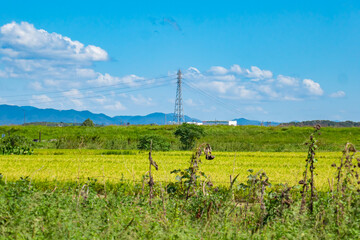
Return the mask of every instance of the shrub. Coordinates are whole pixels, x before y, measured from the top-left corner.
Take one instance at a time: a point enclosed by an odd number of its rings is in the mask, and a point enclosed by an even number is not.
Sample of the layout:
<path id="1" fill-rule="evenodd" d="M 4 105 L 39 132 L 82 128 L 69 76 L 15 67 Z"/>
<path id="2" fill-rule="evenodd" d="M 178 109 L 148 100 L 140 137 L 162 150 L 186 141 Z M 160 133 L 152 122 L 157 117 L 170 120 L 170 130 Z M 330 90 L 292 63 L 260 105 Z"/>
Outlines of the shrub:
<path id="1" fill-rule="evenodd" d="M 1 139 L 0 146 L 0 153 L 4 155 L 10 154 L 23 155 L 30 155 L 33 153 L 32 144 L 31 140 L 23 136 L 16 135 L 12 135 Z"/>
<path id="2" fill-rule="evenodd" d="M 90 127 L 94 127 L 95 125 L 91 119 L 89 118 L 85 120 L 82 124 L 82 126 Z"/>
<path id="3" fill-rule="evenodd" d="M 192 124 L 183 123 L 183 124 L 176 128 L 175 135 L 176 137 L 180 137 L 180 141 L 182 145 L 182 148 L 186 150 L 193 148 L 195 145 L 196 140 L 201 138 L 201 137 L 205 135 L 203 128 L 200 126 Z"/>
<path id="4" fill-rule="evenodd" d="M 157 135 L 145 135 L 140 138 L 138 146 L 138 149 L 145 150 L 150 150 L 150 145 L 152 140 L 152 148 L 153 150 L 162 151 L 169 151 L 170 149 L 170 144 L 164 137 Z"/>

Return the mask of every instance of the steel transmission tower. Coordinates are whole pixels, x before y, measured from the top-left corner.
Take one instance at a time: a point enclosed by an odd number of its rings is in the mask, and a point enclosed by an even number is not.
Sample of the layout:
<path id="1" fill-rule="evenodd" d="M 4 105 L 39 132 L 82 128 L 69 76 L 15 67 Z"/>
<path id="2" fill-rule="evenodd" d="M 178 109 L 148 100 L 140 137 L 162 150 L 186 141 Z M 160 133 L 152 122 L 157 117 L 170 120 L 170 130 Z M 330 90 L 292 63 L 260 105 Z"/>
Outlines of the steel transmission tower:
<path id="1" fill-rule="evenodd" d="M 180 70 L 179 70 L 177 74 L 178 75 L 177 80 L 177 88 L 175 104 L 174 117 L 173 122 L 179 124 L 180 124 L 183 122 L 185 122 L 183 110 L 182 97 L 182 74 Z"/>

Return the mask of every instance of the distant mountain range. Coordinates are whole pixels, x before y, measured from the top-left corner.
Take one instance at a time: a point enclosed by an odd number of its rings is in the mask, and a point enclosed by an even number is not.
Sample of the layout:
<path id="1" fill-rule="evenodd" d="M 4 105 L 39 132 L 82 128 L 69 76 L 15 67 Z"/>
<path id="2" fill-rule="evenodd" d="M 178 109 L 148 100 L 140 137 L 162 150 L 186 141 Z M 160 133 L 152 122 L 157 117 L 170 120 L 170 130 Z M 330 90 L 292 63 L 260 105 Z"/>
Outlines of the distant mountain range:
<path id="1" fill-rule="evenodd" d="M 44 122 L 61 123 L 59 122 L 68 123 L 81 123 L 88 118 L 94 121 L 94 123 L 101 125 L 121 125 L 128 124 L 135 125 L 154 124 L 158 125 L 171 124 L 173 120 L 174 113 L 165 114 L 157 112 L 142 116 L 119 116 L 111 117 L 104 114 L 96 114 L 89 111 L 64 110 L 48 109 L 40 109 L 35 107 L 27 106 L 0 105 L 0 125 L 8 125 L 12 124 L 17 125 L 23 124 L 25 119 L 26 123 Z M 278 126 L 276 125 L 289 126 L 312 126 L 319 123 L 323 126 L 347 127 L 352 126 L 360 126 L 360 123 L 352 122 L 348 121 L 344 122 L 322 120 L 299 122 L 284 123 L 274 122 L 265 122 L 254 120 L 250 120 L 243 118 L 237 118 L 232 121 L 237 121 L 237 125 Z M 201 120 L 187 116 L 185 116 L 185 122 L 201 122 Z"/>
<path id="2" fill-rule="evenodd" d="M 167 114 L 161 113 L 152 113 L 145 116 L 119 116 L 111 117 L 104 114 L 96 114 L 89 111 L 64 110 L 48 109 L 40 109 L 35 107 L 27 106 L 0 105 L 0 125 L 7 125 L 12 124 L 19 125 L 25 123 L 38 122 L 77 123 L 81 123 L 89 117 L 94 123 L 102 125 L 115 125 L 126 124 L 128 123 L 133 125 L 142 124 L 153 124 L 162 125 L 166 123 L 170 124 L 173 120 L 174 113 Z M 200 120 L 185 116 L 185 122 L 201 122 Z"/>

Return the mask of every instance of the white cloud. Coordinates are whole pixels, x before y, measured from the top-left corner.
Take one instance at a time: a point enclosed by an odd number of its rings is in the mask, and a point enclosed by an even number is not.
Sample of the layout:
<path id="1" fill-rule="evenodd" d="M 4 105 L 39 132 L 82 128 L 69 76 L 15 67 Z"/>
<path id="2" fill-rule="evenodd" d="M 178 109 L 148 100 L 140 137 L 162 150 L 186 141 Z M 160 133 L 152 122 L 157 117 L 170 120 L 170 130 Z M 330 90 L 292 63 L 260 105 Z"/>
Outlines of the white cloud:
<path id="1" fill-rule="evenodd" d="M 40 82 L 36 81 L 31 83 L 30 82 L 30 87 L 35 90 L 38 91 L 42 90 L 43 88 L 42 84 Z"/>
<path id="2" fill-rule="evenodd" d="M 236 79 L 237 78 L 233 75 L 224 75 L 222 76 L 214 76 L 211 78 L 215 80 L 226 81 L 235 81 Z"/>
<path id="3" fill-rule="evenodd" d="M 323 95 L 324 92 L 321 87 L 319 83 L 312 81 L 314 80 L 308 79 L 304 79 L 303 82 L 303 84 L 307 90 L 308 90 L 309 94 L 319 96 Z"/>
<path id="4" fill-rule="evenodd" d="M 251 66 L 250 70 L 248 69 L 245 70 L 247 77 L 252 78 L 253 81 L 257 81 L 259 80 L 271 78 L 273 77 L 273 73 L 271 71 L 267 70 L 262 70 L 259 68 L 255 66 Z"/>
<path id="5" fill-rule="evenodd" d="M 278 96 L 278 95 L 270 86 L 266 85 L 260 85 L 258 89 L 259 89 L 259 91 L 264 93 L 268 95 L 269 97 L 273 98 L 277 98 Z"/>
<path id="6" fill-rule="evenodd" d="M 94 102 L 102 105 L 106 103 L 104 102 L 107 102 L 107 98 L 104 96 L 100 98 L 97 98 L 93 99 Z"/>
<path id="7" fill-rule="evenodd" d="M 148 97 L 149 98 L 146 98 L 143 96 L 139 94 L 140 95 L 134 96 L 135 95 L 130 95 L 130 98 L 133 103 L 137 105 L 151 105 L 152 103 L 152 98 Z"/>
<path id="8" fill-rule="evenodd" d="M 98 73 L 98 77 L 96 79 L 92 80 L 88 80 L 87 82 L 92 85 L 99 86 L 110 86 L 120 84 L 124 84 L 133 87 L 133 86 L 137 86 L 139 84 L 138 81 L 140 80 L 144 80 L 144 78 L 134 75 L 129 75 L 119 78 L 121 77 L 114 77 L 107 73 L 103 74 Z"/>
<path id="9" fill-rule="evenodd" d="M 236 73 L 236 74 L 240 74 L 244 73 L 244 71 L 239 65 L 235 64 L 230 67 L 230 71 Z"/>
<path id="10" fill-rule="evenodd" d="M 1 70 L 0 71 L 0 78 L 7 78 L 8 76 L 6 72 Z"/>
<path id="11" fill-rule="evenodd" d="M 346 96 L 346 93 L 343 91 L 339 91 L 335 92 L 331 94 L 330 93 L 330 97 L 335 98 L 341 98 Z"/>
<path id="12" fill-rule="evenodd" d="M 187 71 L 189 72 L 193 72 L 199 74 L 200 74 L 200 72 L 197 68 L 193 67 L 189 67 Z"/>
<path id="13" fill-rule="evenodd" d="M 263 107 L 257 106 L 247 106 L 246 108 L 245 106 L 245 111 L 250 112 L 258 112 L 266 114 L 267 114 L 269 113 L 262 108 Z"/>
<path id="14" fill-rule="evenodd" d="M 255 66 L 250 67 L 250 69 L 242 68 L 239 65 L 235 64 L 228 69 L 218 66 L 211 67 L 209 71 L 202 73 L 197 69 L 193 67 L 184 72 L 184 78 L 196 87 L 208 92 L 211 94 L 221 94 L 216 97 L 231 99 L 254 100 L 266 100 L 295 101 L 299 101 L 311 96 L 321 96 L 324 92 L 321 87 L 320 84 L 310 79 L 301 80 L 297 78 L 280 74 L 275 77 L 270 70 L 263 70 Z"/>
<path id="15" fill-rule="evenodd" d="M 283 100 L 288 101 L 300 101 L 303 99 L 295 97 L 291 96 L 289 96 L 285 95 L 283 98 Z"/>
<path id="16" fill-rule="evenodd" d="M 277 76 L 277 80 L 280 85 L 282 86 L 286 85 L 284 86 L 297 86 L 299 85 L 299 81 L 296 78 L 282 75 L 281 74 Z"/>
<path id="17" fill-rule="evenodd" d="M 83 97 L 83 94 L 77 89 L 71 89 L 71 90 L 64 92 L 63 95 L 67 97 L 75 97 L 80 98 L 78 97 Z"/>
<path id="18" fill-rule="evenodd" d="M 208 86 L 214 89 L 220 93 L 224 94 L 230 89 L 235 86 L 235 83 L 222 82 L 218 81 L 214 81 Z"/>
<path id="19" fill-rule="evenodd" d="M 270 79 L 273 77 L 273 73 L 271 71 L 267 70 L 263 70 L 256 66 L 251 66 L 250 69 L 241 68 L 239 65 L 235 64 L 230 67 L 230 69 L 226 69 L 225 67 L 219 66 L 214 66 L 209 69 L 208 72 L 213 75 L 222 75 L 229 76 L 226 74 L 233 73 L 242 76 L 249 79 L 253 81 L 257 81 L 266 79 Z M 200 72 L 201 71 L 197 72 L 200 73 Z"/>
<path id="20" fill-rule="evenodd" d="M 104 61 L 108 59 L 108 55 L 107 52 L 99 47 L 91 45 L 86 46 L 78 41 L 74 41 L 69 38 L 56 33 L 49 33 L 42 29 L 36 29 L 33 24 L 26 22 L 22 22 L 19 24 L 15 22 L 11 22 L 2 26 L 0 29 L 0 53 L 11 58 L 19 58 L 26 59 L 30 58 L 51 59 L 62 59 L 80 61 Z"/>
<path id="21" fill-rule="evenodd" d="M 114 104 L 110 105 L 108 105 L 104 106 L 105 109 L 113 111 L 120 110 L 126 110 L 126 107 L 123 105 L 118 101 L 117 100 Z"/>
<path id="22" fill-rule="evenodd" d="M 242 99 L 248 99 L 252 100 L 260 98 L 259 97 L 258 93 L 256 91 L 250 90 L 243 86 L 238 86 L 235 90 L 235 97 Z"/>
<path id="23" fill-rule="evenodd" d="M 219 66 L 215 66 L 211 67 L 208 71 L 213 74 L 216 75 L 224 75 L 228 73 L 228 70 L 226 68 Z"/>
<path id="24" fill-rule="evenodd" d="M 84 95 L 77 89 L 72 89 L 63 93 L 63 96 L 67 97 L 67 99 L 71 101 L 76 107 L 84 107 L 83 101 L 80 99 L 84 97 Z"/>
<path id="25" fill-rule="evenodd" d="M 56 81 L 52 79 L 45 79 L 44 82 L 45 85 L 48 86 L 53 87 L 57 87 L 61 85 L 61 82 L 60 81 Z"/>
<path id="26" fill-rule="evenodd" d="M 33 80 L 28 86 L 32 89 L 38 91 L 45 89 L 64 90 L 71 88 L 78 88 L 85 84 L 88 80 L 102 81 L 106 84 L 113 81 L 118 82 L 122 81 L 131 85 L 131 78 L 119 78 L 96 72 L 91 66 L 93 62 L 108 60 L 108 53 L 100 47 L 91 45 L 87 45 L 57 33 L 50 33 L 45 30 L 36 28 L 31 24 L 27 22 L 15 23 L 17 22 L 11 22 L 0 27 L 0 66 L 4 67 L 0 71 L 0 78 L 16 78 L 22 80 Z M 82 105 L 82 101 L 71 98 L 73 103 L 78 106 Z"/>
<path id="27" fill-rule="evenodd" d="M 83 78 L 95 78 L 97 77 L 97 73 L 92 69 L 86 68 L 78 68 L 77 70 L 76 68 L 76 73 L 78 77 Z"/>
<path id="28" fill-rule="evenodd" d="M 48 103 L 52 101 L 52 99 L 46 95 L 42 94 L 44 95 L 34 95 L 32 96 L 32 100 L 30 100 L 31 105 L 32 104 L 37 103 Z"/>

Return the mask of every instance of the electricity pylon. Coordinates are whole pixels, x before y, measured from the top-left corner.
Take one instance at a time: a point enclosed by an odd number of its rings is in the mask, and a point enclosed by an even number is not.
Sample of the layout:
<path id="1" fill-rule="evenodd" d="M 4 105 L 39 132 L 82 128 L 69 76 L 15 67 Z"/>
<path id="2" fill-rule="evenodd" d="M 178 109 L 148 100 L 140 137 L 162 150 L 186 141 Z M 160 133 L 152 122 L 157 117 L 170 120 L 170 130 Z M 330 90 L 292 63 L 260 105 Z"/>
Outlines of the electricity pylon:
<path id="1" fill-rule="evenodd" d="M 182 97 L 182 74 L 180 70 L 179 70 L 177 74 L 178 75 L 177 80 L 177 88 L 175 104 L 174 117 L 173 122 L 179 124 L 180 124 L 183 122 L 185 122 L 183 110 Z"/>

